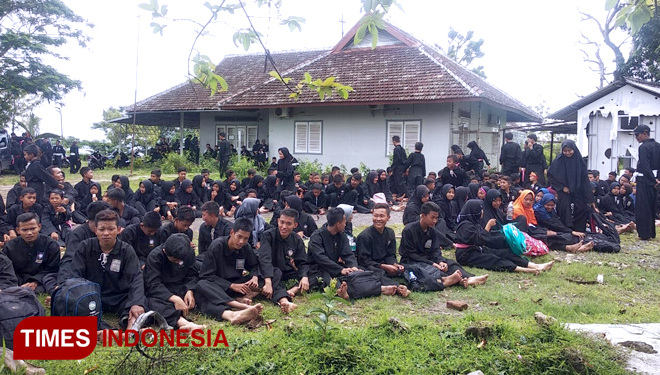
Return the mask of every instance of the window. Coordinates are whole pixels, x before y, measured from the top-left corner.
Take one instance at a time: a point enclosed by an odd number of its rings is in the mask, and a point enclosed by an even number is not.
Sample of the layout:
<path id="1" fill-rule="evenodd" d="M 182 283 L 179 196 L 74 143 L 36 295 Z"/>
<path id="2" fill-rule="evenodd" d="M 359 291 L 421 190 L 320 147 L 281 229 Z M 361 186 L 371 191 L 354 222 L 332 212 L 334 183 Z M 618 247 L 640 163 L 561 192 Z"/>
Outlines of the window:
<path id="1" fill-rule="evenodd" d="M 296 122 L 295 124 L 294 153 L 305 154 L 322 154 L 322 121 Z"/>
<path id="2" fill-rule="evenodd" d="M 396 135 L 400 137 L 402 146 L 408 153 L 413 152 L 415 143 L 421 141 L 421 121 L 417 120 L 412 121 L 387 121 L 387 155 L 393 153 L 392 137 Z"/>
<path id="3" fill-rule="evenodd" d="M 219 139 L 219 133 L 222 132 L 226 133 L 227 141 L 232 144 L 236 150 L 240 150 L 241 146 L 246 146 L 250 151 L 255 141 L 258 139 L 258 125 L 216 125 L 216 145 Z"/>

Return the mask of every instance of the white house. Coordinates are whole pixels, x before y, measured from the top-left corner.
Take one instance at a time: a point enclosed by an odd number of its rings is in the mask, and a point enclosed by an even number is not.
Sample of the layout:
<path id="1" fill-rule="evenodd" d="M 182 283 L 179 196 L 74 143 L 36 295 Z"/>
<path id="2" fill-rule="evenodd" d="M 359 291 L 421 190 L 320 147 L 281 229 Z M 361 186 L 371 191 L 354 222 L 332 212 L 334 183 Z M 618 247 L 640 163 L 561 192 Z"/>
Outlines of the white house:
<path id="1" fill-rule="evenodd" d="M 658 123 L 660 112 L 660 84 L 624 77 L 622 81 L 616 82 L 594 92 L 558 111 L 548 116 L 548 118 L 568 122 L 577 122 L 578 147 L 583 156 L 588 156 L 588 169 L 599 170 L 602 177 L 611 171 L 617 171 L 627 167 L 636 168 L 639 144 L 630 133 L 637 125 L 648 125 L 651 130 L 651 138 L 659 131 Z"/>
<path id="2" fill-rule="evenodd" d="M 334 95 L 321 101 L 316 93 L 308 90 L 297 100 L 289 98 L 290 91 L 281 83 L 269 75 L 270 65 L 264 72 L 265 58 L 263 54 L 228 56 L 217 66 L 217 71 L 229 83 L 229 90 L 210 97 L 209 91 L 190 83 L 185 83 L 141 101 L 127 109 L 127 115 L 136 114 L 137 124 L 199 128 L 202 149 L 207 143 L 215 144 L 220 131 L 226 132 L 229 140 L 238 149 L 243 145 L 251 146 L 258 139 L 267 139 L 272 155 L 278 147 L 286 146 L 299 159 L 316 159 L 325 165 L 358 166 L 361 161 L 371 168 L 381 168 L 388 165 L 388 154 L 392 151 L 391 136 L 399 135 L 405 148 L 410 152 L 417 141 L 423 141 L 428 170 L 437 170 L 443 167 L 451 145 L 455 143 L 465 147 L 469 141 L 476 140 L 496 166 L 501 143 L 501 130 L 508 121 L 540 122 L 540 116 L 531 109 L 395 26 L 387 24 L 386 30 L 380 32 L 378 46 L 371 49 L 371 37 L 368 33 L 360 45 L 352 45 L 358 25 L 354 26 L 332 50 L 323 50 L 271 53 L 281 75 L 297 83 L 307 71 L 315 78 L 336 77 L 337 81 L 355 88 L 347 100 Z"/>

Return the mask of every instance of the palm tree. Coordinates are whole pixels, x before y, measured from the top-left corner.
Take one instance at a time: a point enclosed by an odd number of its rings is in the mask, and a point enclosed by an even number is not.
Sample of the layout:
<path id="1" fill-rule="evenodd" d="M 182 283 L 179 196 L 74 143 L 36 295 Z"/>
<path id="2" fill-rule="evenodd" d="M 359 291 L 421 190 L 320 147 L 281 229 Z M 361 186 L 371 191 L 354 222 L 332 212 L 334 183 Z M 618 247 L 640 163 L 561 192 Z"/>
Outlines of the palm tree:
<path id="1" fill-rule="evenodd" d="M 26 121 L 17 121 L 18 126 L 25 130 L 33 138 L 39 135 L 40 131 L 40 123 L 41 119 L 32 112 L 31 111 Z"/>

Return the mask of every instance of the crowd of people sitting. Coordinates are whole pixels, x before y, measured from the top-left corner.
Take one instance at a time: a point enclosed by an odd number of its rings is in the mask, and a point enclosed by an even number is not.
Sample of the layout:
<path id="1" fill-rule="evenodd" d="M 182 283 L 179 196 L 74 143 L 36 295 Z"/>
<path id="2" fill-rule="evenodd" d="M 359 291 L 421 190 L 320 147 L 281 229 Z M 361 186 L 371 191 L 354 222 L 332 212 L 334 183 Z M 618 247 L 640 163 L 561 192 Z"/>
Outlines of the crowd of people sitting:
<path id="1" fill-rule="evenodd" d="M 37 146 L 26 146 L 24 154 L 28 167 L 0 207 L 1 219 L 0 291 L 16 285 L 51 294 L 72 277 L 83 278 L 102 285 L 102 311 L 119 314 L 121 327 L 129 326 L 146 310 L 158 311 L 174 328 L 191 329 L 200 327 L 186 318 L 189 311 L 194 308 L 211 317 L 240 324 L 259 316 L 263 306 L 252 301 L 261 296 L 278 305 L 285 314 L 298 307 L 293 301 L 300 292 L 321 289 L 337 279 L 338 295 L 349 300 L 380 295 L 408 296 L 411 291 L 437 291 L 455 285 L 466 287 L 487 283 L 488 274 L 475 275 L 462 268 L 466 266 L 492 271 L 538 273 L 552 270 L 553 262 L 537 263 L 528 259 L 555 249 L 574 253 L 587 251 L 620 252 L 619 233 L 635 231 L 635 186 L 629 169 L 617 180 L 614 171 L 606 182 L 599 179 L 598 171 L 588 171 L 574 141 L 563 141 L 561 154 L 548 166 L 546 179 L 545 170 L 531 172 L 526 178 L 519 168 L 502 173 L 483 170 L 484 157 L 467 156 L 455 145 L 442 171 L 427 173 L 419 141 L 410 157 L 402 150 L 397 137 L 393 137 L 395 160 L 389 168 L 369 171 L 365 178 L 355 167 L 345 176 L 337 166 L 329 174 L 311 173 L 303 181 L 286 146 L 278 149 L 278 159 L 264 177 L 251 170 L 243 177 L 228 169 L 221 180 L 211 180 L 209 170 L 202 170 L 190 180 L 186 168 L 179 168 L 176 180 L 163 180 L 157 168 L 133 190 L 127 176 L 115 175 L 108 187 L 95 182 L 93 171 L 86 167 L 80 169 L 81 181 L 71 186 L 57 166 L 42 167 Z M 371 214 L 373 225 L 354 236 L 352 222 L 353 213 Z M 393 211 L 403 211 L 403 229 L 399 247 L 393 230 L 387 226 Z M 197 217 L 202 220 L 196 245 L 191 226 Z M 441 250 L 455 248 L 455 259 L 444 258 Z M 325 216 L 326 223 L 317 228 L 318 217 Z M 473 151 L 482 152 L 476 143 L 471 143 Z M 262 216 L 272 214 L 269 222 Z M 60 260 L 60 248 L 66 249 Z"/>

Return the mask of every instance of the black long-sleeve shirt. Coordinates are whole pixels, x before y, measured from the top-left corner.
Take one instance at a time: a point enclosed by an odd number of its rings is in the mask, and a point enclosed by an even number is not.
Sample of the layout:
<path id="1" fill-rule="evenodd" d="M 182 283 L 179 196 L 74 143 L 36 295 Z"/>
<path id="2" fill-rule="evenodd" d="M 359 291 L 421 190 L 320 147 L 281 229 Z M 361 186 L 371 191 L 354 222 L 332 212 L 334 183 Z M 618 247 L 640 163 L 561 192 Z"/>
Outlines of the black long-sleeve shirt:
<path id="1" fill-rule="evenodd" d="M 71 267 L 72 277 L 80 277 L 99 284 L 101 288 L 102 301 L 109 306 L 116 306 L 121 303 L 124 298 L 128 297 L 125 306 L 129 307 L 134 305 L 145 306 L 144 278 L 140 266 L 139 259 L 130 245 L 122 241 L 118 240 L 110 253 L 105 256 L 105 264 L 102 265 L 103 254 L 97 237 L 82 241 L 79 250 L 75 253 Z"/>
<path id="2" fill-rule="evenodd" d="M 31 245 L 27 244 L 20 236 L 7 242 L 3 248 L 3 251 L 11 261 L 13 263 L 14 271 L 18 279 L 18 286 L 28 282 L 35 282 L 42 284 L 43 277 L 48 274 L 57 273 L 59 269 L 60 255 L 58 243 L 48 237 L 43 235 L 39 235 L 35 243 Z"/>
<path id="3" fill-rule="evenodd" d="M 132 224 L 127 226 L 118 237 L 118 239 L 131 245 L 139 259 L 141 264 L 145 263 L 147 258 L 153 249 L 160 245 L 160 242 L 157 234 L 153 236 L 147 236 L 141 228 L 141 224 Z"/>
<path id="4" fill-rule="evenodd" d="M 403 264 L 416 262 L 430 264 L 444 262 L 446 261 L 442 254 L 438 237 L 438 232 L 433 228 L 429 228 L 425 231 L 422 230 L 419 220 L 405 226 L 402 232 L 402 236 L 399 249 L 399 253 L 401 257 L 401 263 Z"/>
<path id="5" fill-rule="evenodd" d="M 259 273 L 262 278 L 272 278 L 274 274 L 274 268 L 278 268 L 285 274 L 295 272 L 299 278 L 307 277 L 309 273 L 309 268 L 307 256 L 304 243 L 300 237 L 293 232 L 285 239 L 282 238 L 278 228 L 272 228 L 263 232 L 260 239 L 261 245 L 258 252 L 259 256 Z"/>
<path id="6" fill-rule="evenodd" d="M 407 161 L 407 157 L 406 152 L 401 145 L 398 145 L 394 147 L 392 164 L 391 166 L 393 170 L 402 168 L 406 165 Z"/>
<path id="7" fill-rule="evenodd" d="M 218 238 L 223 237 L 229 236 L 232 228 L 232 224 L 228 221 L 218 217 L 218 221 L 214 227 L 207 226 L 206 224 L 202 224 L 199 229 L 198 246 L 198 255 L 197 259 L 201 262 L 203 262 L 204 254 L 212 242 L 214 240 Z"/>
<path id="8" fill-rule="evenodd" d="M 41 233 L 48 236 L 54 232 L 61 236 L 62 232 L 67 221 L 71 219 L 71 212 L 67 206 L 62 206 L 67 210 L 63 213 L 58 212 L 51 204 L 47 204 L 49 205 L 45 206 L 41 216 L 41 222 L 42 226 Z"/>
<path id="9" fill-rule="evenodd" d="M 13 265 L 11 260 L 2 252 L 0 252 L 0 290 L 3 290 L 7 288 L 12 287 L 18 286 L 18 280 L 14 271 Z"/>
<path id="10" fill-rule="evenodd" d="M 249 276 L 258 276 L 259 261 L 250 244 L 246 243 L 240 250 L 231 250 L 228 245 L 228 241 L 229 237 L 222 237 L 212 242 L 205 254 L 200 273 L 200 280 L 206 280 L 221 287 L 224 291 L 229 291 L 231 284 L 243 278 L 243 271 L 249 272 Z"/>
<path id="11" fill-rule="evenodd" d="M 650 138 L 642 142 L 642 143 L 639 147 L 639 156 L 637 166 L 637 172 L 642 173 L 644 177 L 638 176 L 636 180 L 639 183 L 643 183 L 649 185 L 655 185 L 655 179 L 660 177 L 660 171 L 658 171 L 655 175 L 652 170 L 659 170 L 660 168 L 660 144 L 653 139 Z"/>
<path id="12" fill-rule="evenodd" d="M 179 232 L 174 226 L 174 221 L 169 223 L 165 224 L 159 229 L 157 236 L 160 243 L 165 243 L 168 238 L 172 235 L 178 233 L 185 233 L 192 242 L 193 238 L 193 231 L 189 228 L 184 232 Z"/>
<path id="13" fill-rule="evenodd" d="M 41 219 L 43 212 L 43 206 L 37 203 L 36 203 L 26 211 L 25 211 L 21 202 L 18 204 L 14 205 L 8 209 L 5 222 L 5 227 L 6 231 L 13 230 L 17 227 L 17 219 L 20 214 L 27 213 L 35 213 Z"/>
<path id="14" fill-rule="evenodd" d="M 396 257 L 396 240 L 394 232 L 391 228 L 386 227 L 381 235 L 374 226 L 370 226 L 357 236 L 357 244 L 358 264 L 363 268 L 373 267 L 377 268 L 382 264 L 394 264 L 397 262 Z"/>
<path id="15" fill-rule="evenodd" d="M 34 188 L 37 194 L 37 202 L 41 202 L 43 198 L 44 194 L 44 183 L 52 188 L 58 187 L 58 182 L 52 175 L 48 173 L 39 160 L 33 160 L 27 167 L 25 173 L 26 182 L 28 187 Z"/>
<path id="16" fill-rule="evenodd" d="M 71 231 L 66 238 L 66 250 L 60 262 L 57 284 L 60 285 L 68 279 L 72 277 L 71 266 L 74 256 L 81 248 L 81 243 L 85 240 L 96 237 L 96 234 L 91 229 L 87 223 L 84 223 Z"/>
<path id="17" fill-rule="evenodd" d="M 456 168 L 452 170 L 446 167 L 440 173 L 441 182 L 444 186 L 444 184 L 450 184 L 456 187 L 463 186 L 467 186 L 469 182 L 469 179 L 465 170 L 461 168 Z"/>
<path id="18" fill-rule="evenodd" d="M 426 177 L 426 166 L 425 159 L 424 155 L 420 152 L 414 152 L 409 155 L 406 164 L 409 170 L 409 176 L 421 176 Z"/>
<path id="19" fill-rule="evenodd" d="M 521 166 L 522 158 L 522 151 L 520 145 L 516 143 L 512 142 L 506 142 L 501 148 L 501 152 L 499 160 L 504 169 L 517 169 Z"/>
<path id="20" fill-rule="evenodd" d="M 310 264 L 315 264 L 323 271 L 327 272 L 331 277 L 335 277 L 339 276 L 344 268 L 357 267 L 358 265 L 356 257 L 351 250 L 348 238 L 343 232 L 332 235 L 325 225 L 313 233 L 308 244 L 308 260 Z M 339 263 L 340 257 L 344 261 L 344 266 Z"/>
<path id="21" fill-rule="evenodd" d="M 183 298 L 187 291 L 195 290 L 199 277 L 199 270 L 196 261 L 189 266 L 180 266 L 169 261 L 166 254 L 162 251 L 164 247 L 161 245 L 153 249 L 147 256 L 144 271 L 144 279 L 146 296 L 152 298 L 156 298 L 166 302 L 173 294 Z"/>

